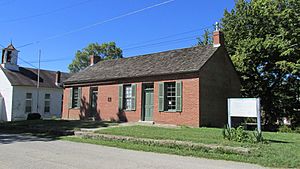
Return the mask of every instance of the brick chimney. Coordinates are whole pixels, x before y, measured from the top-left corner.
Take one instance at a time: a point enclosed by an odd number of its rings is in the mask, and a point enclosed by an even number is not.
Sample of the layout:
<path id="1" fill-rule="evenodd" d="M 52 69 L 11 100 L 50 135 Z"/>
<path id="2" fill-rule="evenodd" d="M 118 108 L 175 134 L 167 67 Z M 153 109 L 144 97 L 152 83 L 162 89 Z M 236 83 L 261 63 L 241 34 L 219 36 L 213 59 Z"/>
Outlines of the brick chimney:
<path id="1" fill-rule="evenodd" d="M 216 21 L 215 30 L 213 33 L 213 46 L 215 47 L 224 46 L 225 42 L 224 35 L 222 31 L 220 31 L 219 23 L 217 22 Z"/>
<path id="2" fill-rule="evenodd" d="M 101 59 L 100 57 L 95 55 L 91 55 L 90 58 L 90 66 L 91 66 L 99 62 Z"/>
<path id="3" fill-rule="evenodd" d="M 57 71 L 56 74 L 55 82 L 56 86 L 59 86 L 61 82 L 61 72 L 59 71 Z"/>

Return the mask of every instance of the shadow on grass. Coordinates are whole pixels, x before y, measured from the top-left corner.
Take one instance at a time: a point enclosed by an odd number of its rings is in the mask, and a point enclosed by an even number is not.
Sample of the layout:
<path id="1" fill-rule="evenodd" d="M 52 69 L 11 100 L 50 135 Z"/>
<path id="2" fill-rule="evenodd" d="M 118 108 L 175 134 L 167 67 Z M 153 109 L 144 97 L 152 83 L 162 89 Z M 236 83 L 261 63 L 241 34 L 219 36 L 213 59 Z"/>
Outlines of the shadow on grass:
<path id="1" fill-rule="evenodd" d="M 283 143 L 288 144 L 286 143 L 292 144 L 295 142 L 289 142 L 285 141 L 275 140 L 270 139 L 265 141 L 268 141 L 266 142 L 275 143 Z"/>
<path id="2" fill-rule="evenodd" d="M 118 124 L 114 122 L 102 121 L 92 121 L 70 120 L 25 120 L 27 121 L 8 122 L 4 123 L 0 123 L 0 144 L 7 144 L 16 142 L 37 141 L 51 141 L 60 139 L 61 136 L 74 135 L 74 131 L 78 130 L 81 128 L 97 128 L 106 127 Z"/>

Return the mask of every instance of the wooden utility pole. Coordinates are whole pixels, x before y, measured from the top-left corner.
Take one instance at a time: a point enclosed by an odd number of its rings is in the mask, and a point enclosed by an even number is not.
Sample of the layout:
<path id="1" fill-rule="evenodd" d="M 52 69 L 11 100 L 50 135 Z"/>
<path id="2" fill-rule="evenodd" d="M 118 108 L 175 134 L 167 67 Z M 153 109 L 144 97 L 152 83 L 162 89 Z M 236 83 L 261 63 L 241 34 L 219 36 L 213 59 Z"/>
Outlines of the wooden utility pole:
<path id="1" fill-rule="evenodd" d="M 40 62 L 41 54 L 41 50 L 39 50 L 38 61 L 38 68 L 37 83 L 37 105 L 36 110 L 37 108 L 37 113 L 39 113 L 39 94 L 40 80 Z"/>

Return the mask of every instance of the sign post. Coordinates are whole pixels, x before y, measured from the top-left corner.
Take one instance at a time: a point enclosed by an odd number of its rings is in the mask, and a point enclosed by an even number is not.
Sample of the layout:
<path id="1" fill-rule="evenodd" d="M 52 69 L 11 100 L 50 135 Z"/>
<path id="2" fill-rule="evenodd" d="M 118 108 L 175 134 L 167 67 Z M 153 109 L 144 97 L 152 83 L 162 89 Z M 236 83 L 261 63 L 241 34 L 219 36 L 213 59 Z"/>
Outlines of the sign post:
<path id="1" fill-rule="evenodd" d="M 256 101 L 257 105 L 256 109 L 257 107 L 257 129 L 260 134 L 261 132 L 261 118 L 260 103 L 260 98 L 257 98 L 257 103 Z"/>
<path id="2" fill-rule="evenodd" d="M 231 117 L 256 117 L 257 119 L 257 129 L 260 134 L 261 132 L 261 121 L 260 102 L 260 98 L 229 98 L 228 101 L 228 124 L 231 129 Z"/>

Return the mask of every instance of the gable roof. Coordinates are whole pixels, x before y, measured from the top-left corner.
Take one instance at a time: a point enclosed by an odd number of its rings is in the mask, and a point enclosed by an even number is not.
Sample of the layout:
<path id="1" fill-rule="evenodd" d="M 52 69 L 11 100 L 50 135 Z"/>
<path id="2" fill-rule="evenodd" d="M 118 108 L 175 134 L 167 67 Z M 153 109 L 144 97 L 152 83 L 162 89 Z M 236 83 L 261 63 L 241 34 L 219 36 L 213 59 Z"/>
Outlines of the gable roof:
<path id="1" fill-rule="evenodd" d="M 75 74 L 65 81 L 64 80 L 64 84 L 72 84 L 92 82 L 96 82 L 126 78 L 163 75 L 179 73 L 183 73 L 194 72 L 201 70 L 200 69 L 215 52 L 218 48 L 211 46 L 195 46 L 197 47 L 186 48 L 173 50 L 150 54 L 132 57 L 109 60 L 101 61 L 94 65 L 89 67 L 84 70 L 80 72 Z"/>
<path id="2" fill-rule="evenodd" d="M 2 70 L 5 74 L 8 79 L 12 85 L 13 86 L 36 86 L 37 84 L 37 74 L 38 70 L 36 69 L 31 68 L 19 67 L 19 71 L 14 71 L 6 69 L 5 69 L 1 66 L 0 66 Z M 55 83 L 56 77 L 56 73 L 55 71 L 43 70 L 41 68 L 40 73 L 40 87 L 53 88 L 59 88 Z M 61 73 L 61 82 L 68 78 L 70 75 L 67 73 Z"/>
<path id="3" fill-rule="evenodd" d="M 16 50 L 16 48 L 14 47 L 12 43 L 10 44 L 5 48 L 2 50 Z"/>

